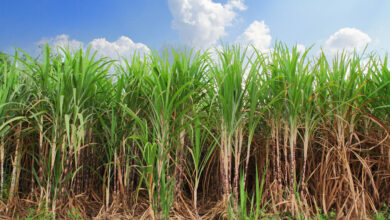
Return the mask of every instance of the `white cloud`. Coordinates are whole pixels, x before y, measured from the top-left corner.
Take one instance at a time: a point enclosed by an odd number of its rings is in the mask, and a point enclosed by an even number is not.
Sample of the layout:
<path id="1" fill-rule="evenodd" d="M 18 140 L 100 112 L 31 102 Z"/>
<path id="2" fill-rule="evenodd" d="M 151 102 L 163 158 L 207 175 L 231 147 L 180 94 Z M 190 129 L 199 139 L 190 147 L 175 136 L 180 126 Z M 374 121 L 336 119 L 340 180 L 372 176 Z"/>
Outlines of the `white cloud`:
<path id="1" fill-rule="evenodd" d="M 119 39 L 113 42 L 108 41 L 104 38 L 99 38 L 95 39 L 90 42 L 91 48 L 93 51 L 97 51 L 97 54 L 101 56 L 115 58 L 113 59 L 117 59 L 121 57 L 125 57 L 129 59 L 134 52 L 141 54 L 149 53 L 149 49 L 145 44 L 133 42 L 131 39 L 125 36 L 121 36 Z"/>
<path id="2" fill-rule="evenodd" d="M 60 35 L 55 36 L 57 37 L 51 38 L 44 38 L 37 43 L 40 48 L 46 44 L 49 44 L 50 46 L 55 48 L 60 47 L 67 48 L 67 47 L 71 50 L 76 50 L 83 46 L 83 44 L 81 41 L 75 40 L 74 39 L 70 40 L 68 35 L 64 34 Z"/>
<path id="3" fill-rule="evenodd" d="M 241 0 L 231 0 L 224 4 L 214 2 L 211 0 L 168 0 L 170 10 L 173 16 L 172 27 L 178 30 L 182 41 L 186 44 L 198 47 L 205 48 L 215 45 L 219 39 L 226 35 L 225 28 L 231 25 L 236 16 L 236 10 L 245 10 L 246 7 Z"/>
<path id="4" fill-rule="evenodd" d="M 296 47 L 297 47 L 297 51 L 302 54 L 306 51 L 306 47 L 305 46 L 301 44 L 297 44 Z"/>
<path id="5" fill-rule="evenodd" d="M 149 53 L 149 48 L 145 44 L 133 42 L 130 38 L 125 36 L 121 36 L 118 40 L 112 42 L 108 41 L 104 38 L 98 38 L 94 39 L 89 43 L 92 51 L 97 51 L 97 55 L 101 57 L 109 57 L 113 59 L 119 59 L 122 57 L 126 57 L 128 60 L 134 52 L 141 54 Z M 57 36 L 53 38 L 44 38 L 38 42 L 38 46 L 41 46 L 47 43 L 53 48 L 64 47 L 69 47 L 70 50 L 76 50 L 80 48 L 85 49 L 82 42 L 74 39 L 70 40 L 69 36 L 65 34 Z"/>
<path id="6" fill-rule="evenodd" d="M 335 33 L 329 37 L 325 43 L 324 52 L 330 55 L 334 55 L 339 51 L 346 50 L 344 51 L 349 53 L 355 51 L 353 50 L 359 51 L 363 49 L 366 45 L 372 41 L 372 39 L 365 33 L 355 28 L 342 28 Z"/>
<path id="7" fill-rule="evenodd" d="M 232 9 L 237 8 L 239 10 L 246 10 L 246 7 L 244 3 L 243 4 L 243 0 L 230 0 L 226 6 L 232 8 Z"/>
<path id="8" fill-rule="evenodd" d="M 272 38 L 270 34 L 270 30 L 268 26 L 266 25 L 264 21 L 258 22 L 260 21 L 255 20 L 255 21 L 251 23 L 247 29 L 237 38 L 236 42 L 241 44 L 242 45 L 246 46 L 248 45 L 252 45 L 257 49 L 263 52 L 265 52 L 269 50 L 271 43 Z"/>

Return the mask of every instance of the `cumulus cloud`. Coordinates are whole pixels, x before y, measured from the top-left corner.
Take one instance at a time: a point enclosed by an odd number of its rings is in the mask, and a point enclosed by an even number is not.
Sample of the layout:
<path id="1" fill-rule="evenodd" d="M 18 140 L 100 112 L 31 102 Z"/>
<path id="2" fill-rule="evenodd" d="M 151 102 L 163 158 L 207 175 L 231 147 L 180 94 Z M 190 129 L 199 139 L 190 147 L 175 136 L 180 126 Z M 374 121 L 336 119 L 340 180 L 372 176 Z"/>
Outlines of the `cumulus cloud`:
<path id="1" fill-rule="evenodd" d="M 246 7 L 241 0 L 230 0 L 225 4 L 217 3 L 210 0 L 168 0 L 170 10 L 173 16 L 172 28 L 178 29 L 181 40 L 186 44 L 202 48 L 207 48 L 216 44 L 219 39 L 226 35 L 226 27 L 230 26 L 237 15 L 235 10 L 245 10 Z"/>
<path id="2" fill-rule="evenodd" d="M 45 44 L 49 44 L 50 46 L 55 48 L 60 47 L 67 48 L 67 46 L 70 50 L 74 50 L 78 49 L 83 46 L 83 43 L 80 41 L 74 39 L 70 40 L 68 35 L 64 34 L 60 35 L 55 36 L 57 37 L 51 38 L 44 38 L 37 43 L 39 47 L 43 47 Z"/>
<path id="3" fill-rule="evenodd" d="M 141 43 L 136 43 L 129 38 L 130 37 L 122 36 L 117 40 L 112 42 L 108 41 L 104 38 L 98 38 L 94 39 L 89 43 L 92 51 L 97 51 L 97 55 L 101 57 L 109 57 L 113 59 L 120 59 L 122 56 L 129 59 L 134 52 L 141 54 L 149 53 L 149 48 L 145 44 Z M 44 38 L 36 44 L 40 47 L 45 44 L 48 43 L 51 47 L 55 48 L 60 47 L 69 47 L 70 50 L 76 50 L 80 48 L 80 47 L 85 49 L 82 42 L 74 39 L 70 39 L 68 35 L 64 34 L 57 36 L 53 38 Z"/>
<path id="4" fill-rule="evenodd" d="M 99 38 L 95 39 L 90 42 L 91 48 L 92 50 L 97 51 L 97 54 L 101 56 L 114 58 L 116 59 L 122 57 L 130 58 L 131 55 L 135 52 L 142 54 L 149 53 L 149 49 L 145 44 L 133 42 L 131 39 L 125 36 L 121 36 L 119 39 L 113 42 L 108 41 L 104 38 Z"/>
<path id="5" fill-rule="evenodd" d="M 301 44 L 297 44 L 296 47 L 297 47 L 297 51 L 302 54 L 303 53 L 306 51 L 306 47 L 305 46 Z"/>
<path id="6" fill-rule="evenodd" d="M 372 40 L 369 35 L 355 28 L 342 28 L 329 37 L 325 43 L 324 51 L 328 54 L 333 55 L 335 54 L 339 51 L 345 50 L 345 52 L 353 52 L 354 50 L 359 51 L 363 49 L 366 45 L 372 41 Z"/>
<path id="7" fill-rule="evenodd" d="M 255 20 L 255 21 L 251 23 L 245 31 L 237 38 L 236 42 L 246 46 L 247 45 L 252 45 L 257 49 L 264 52 L 269 50 L 271 43 L 272 38 L 270 34 L 270 30 L 268 26 L 266 25 L 264 21 L 260 21 Z"/>

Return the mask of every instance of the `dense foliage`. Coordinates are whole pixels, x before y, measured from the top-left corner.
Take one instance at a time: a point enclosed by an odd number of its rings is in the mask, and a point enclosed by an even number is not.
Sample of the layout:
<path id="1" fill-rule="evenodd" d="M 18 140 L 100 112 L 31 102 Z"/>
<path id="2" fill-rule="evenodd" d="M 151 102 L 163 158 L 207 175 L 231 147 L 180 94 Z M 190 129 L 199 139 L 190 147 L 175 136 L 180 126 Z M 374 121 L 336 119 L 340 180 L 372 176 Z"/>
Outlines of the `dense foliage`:
<path id="1" fill-rule="evenodd" d="M 42 57 L 37 60 L 20 51 L 11 56 L 2 53 L 0 60 L 0 144 L 1 199 L 0 212 L 3 216 L 25 216 L 71 218 L 75 216 L 84 218 L 118 216 L 125 218 L 152 218 L 162 219 L 178 217 L 210 219 L 217 218 L 256 219 L 269 216 L 298 218 L 313 217 L 361 218 L 374 215 L 390 202 L 390 73 L 386 57 L 341 53 L 330 61 L 323 53 L 311 58 L 294 48 L 290 49 L 282 44 L 277 44 L 270 53 L 261 53 L 255 49 L 230 46 L 214 53 L 170 49 L 160 54 L 153 52 L 144 56 L 134 54 L 132 60 L 113 61 L 106 58 L 97 58 L 88 50 L 71 51 L 64 49 L 53 51 L 47 46 Z M 31 215 L 27 208 L 35 209 Z"/>

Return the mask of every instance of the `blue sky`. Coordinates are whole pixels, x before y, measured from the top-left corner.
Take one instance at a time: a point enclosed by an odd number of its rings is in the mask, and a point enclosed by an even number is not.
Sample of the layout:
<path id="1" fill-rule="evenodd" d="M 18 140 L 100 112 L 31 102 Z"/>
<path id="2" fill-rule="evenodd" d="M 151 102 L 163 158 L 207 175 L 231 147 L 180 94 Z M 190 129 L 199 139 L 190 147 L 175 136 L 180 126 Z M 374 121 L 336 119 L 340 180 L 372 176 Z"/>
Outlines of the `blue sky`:
<path id="1" fill-rule="evenodd" d="M 124 55 L 135 50 L 146 51 L 150 48 L 159 49 L 165 44 L 191 45 L 196 47 L 207 48 L 215 46 L 221 41 L 233 43 L 252 44 L 263 50 L 271 48 L 274 40 L 280 40 L 290 45 L 297 44 L 302 48 L 315 44 L 317 50 L 322 46 L 329 54 L 346 47 L 347 51 L 355 49 L 360 50 L 368 43 L 370 49 L 375 50 L 382 54 L 390 50 L 390 0 L 329 0 L 325 1 L 315 0 L 284 1 L 280 0 L 96 0 L 68 0 L 64 1 L 54 0 L 14 0 L 2 2 L 0 9 L 0 51 L 12 52 L 14 47 L 19 47 L 31 53 L 36 53 L 39 44 L 48 43 L 61 46 L 68 45 L 73 47 L 90 44 L 104 55 L 110 56 L 116 54 Z"/>

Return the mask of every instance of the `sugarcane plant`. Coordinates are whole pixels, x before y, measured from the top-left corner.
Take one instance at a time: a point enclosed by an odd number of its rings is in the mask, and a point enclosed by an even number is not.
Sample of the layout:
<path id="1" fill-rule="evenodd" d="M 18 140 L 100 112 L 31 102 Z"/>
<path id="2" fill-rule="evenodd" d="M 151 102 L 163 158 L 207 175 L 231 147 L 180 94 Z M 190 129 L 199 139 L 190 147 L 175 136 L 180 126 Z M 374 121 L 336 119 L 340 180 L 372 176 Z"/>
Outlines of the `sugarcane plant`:
<path id="1" fill-rule="evenodd" d="M 126 218 L 163 219 L 190 217 L 196 219 L 230 218 L 235 219 L 284 218 L 312 218 L 316 216 L 330 216 L 338 218 L 368 218 L 389 201 L 390 182 L 389 101 L 390 76 L 388 56 L 344 51 L 330 58 L 324 51 L 314 55 L 312 48 L 302 51 L 277 41 L 271 50 L 263 51 L 253 46 L 227 45 L 210 50 L 165 48 L 161 51 L 149 50 L 144 54 L 135 53 L 117 60 L 101 57 L 89 47 L 77 49 L 43 47 L 39 57 L 33 57 L 19 49 L 13 56 L 0 54 L 0 216 L 27 217 L 22 207 L 33 207 L 33 215 L 43 218 L 67 218 L 69 209 L 77 208 L 82 218 L 110 218 L 122 215 Z"/>

